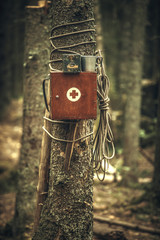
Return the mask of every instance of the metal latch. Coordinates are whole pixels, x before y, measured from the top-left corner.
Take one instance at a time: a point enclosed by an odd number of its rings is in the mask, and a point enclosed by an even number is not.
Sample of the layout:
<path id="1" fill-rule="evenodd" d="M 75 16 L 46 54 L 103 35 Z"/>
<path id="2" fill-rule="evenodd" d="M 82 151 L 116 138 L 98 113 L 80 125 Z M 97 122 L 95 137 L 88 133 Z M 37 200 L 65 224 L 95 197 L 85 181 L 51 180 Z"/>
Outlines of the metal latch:
<path id="1" fill-rule="evenodd" d="M 81 55 L 77 54 L 63 54 L 63 72 L 66 73 L 77 73 L 81 72 Z"/>

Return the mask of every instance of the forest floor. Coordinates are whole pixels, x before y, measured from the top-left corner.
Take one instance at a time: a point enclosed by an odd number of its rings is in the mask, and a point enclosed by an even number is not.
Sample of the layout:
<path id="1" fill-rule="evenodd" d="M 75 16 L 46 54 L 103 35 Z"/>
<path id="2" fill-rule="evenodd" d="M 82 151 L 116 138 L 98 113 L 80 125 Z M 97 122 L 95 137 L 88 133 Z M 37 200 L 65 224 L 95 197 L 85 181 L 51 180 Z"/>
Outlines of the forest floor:
<path id="1" fill-rule="evenodd" d="M 106 218 L 111 223 L 102 223 L 95 219 L 94 222 L 94 232 L 98 233 L 96 234 L 94 240 L 107 239 L 106 231 L 119 231 L 124 233 L 127 240 L 156 240 L 160 239 L 160 235 L 157 235 L 153 232 L 152 234 L 138 230 L 139 227 L 148 229 L 152 228 L 156 230 L 160 230 L 160 209 L 156 209 L 154 205 L 150 202 L 145 200 L 141 201 L 136 201 L 139 197 L 143 195 L 147 188 L 146 188 L 151 180 L 153 169 L 153 167 L 142 155 L 139 161 L 139 170 L 140 174 L 139 183 L 129 187 L 120 186 L 119 181 L 115 182 L 113 180 L 113 176 L 108 176 L 103 183 L 99 182 L 95 179 L 94 190 L 94 217 L 101 217 Z M 8 110 L 6 117 L 0 124 L 0 147 L 1 151 L 0 156 L 0 226 L 1 230 L 9 221 L 11 221 L 14 215 L 16 182 L 16 171 L 19 158 L 19 154 L 21 146 L 22 126 L 22 99 L 18 100 L 13 100 Z M 152 147 L 146 149 L 150 157 L 154 159 L 154 148 Z M 0 235 L 0 240 L 8 240 L 12 239 L 12 237 Z M 138 226 L 134 231 L 127 226 L 130 223 Z M 117 221 L 122 223 L 125 222 L 126 226 L 119 226 L 112 223 Z M 117 162 L 121 162 L 122 155 L 115 158 Z M 116 237 L 113 239 L 124 239 L 120 237 Z"/>

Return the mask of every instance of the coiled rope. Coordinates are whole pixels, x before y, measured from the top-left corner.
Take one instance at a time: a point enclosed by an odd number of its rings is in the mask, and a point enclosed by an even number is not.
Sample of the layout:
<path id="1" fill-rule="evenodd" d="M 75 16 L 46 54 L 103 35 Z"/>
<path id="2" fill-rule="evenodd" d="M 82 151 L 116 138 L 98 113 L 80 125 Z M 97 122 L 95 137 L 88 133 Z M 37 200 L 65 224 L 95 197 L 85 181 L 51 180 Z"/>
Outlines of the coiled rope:
<path id="1" fill-rule="evenodd" d="M 110 85 L 108 76 L 106 75 L 102 56 L 100 49 L 99 51 L 97 51 L 98 56 L 100 56 L 100 60 L 98 65 L 97 68 L 97 94 L 99 102 L 100 116 L 100 118 L 97 130 L 94 138 L 93 145 L 93 156 L 94 166 L 97 176 L 100 181 L 103 181 L 105 177 L 106 172 L 108 171 L 109 165 L 109 160 L 113 158 L 115 154 L 115 149 L 113 139 L 113 134 L 110 125 L 110 119 L 111 119 L 109 111 L 109 102 L 110 100 L 108 96 L 109 89 Z M 101 173 L 102 171 L 103 175 L 102 180 L 99 176 L 100 171 Z"/>

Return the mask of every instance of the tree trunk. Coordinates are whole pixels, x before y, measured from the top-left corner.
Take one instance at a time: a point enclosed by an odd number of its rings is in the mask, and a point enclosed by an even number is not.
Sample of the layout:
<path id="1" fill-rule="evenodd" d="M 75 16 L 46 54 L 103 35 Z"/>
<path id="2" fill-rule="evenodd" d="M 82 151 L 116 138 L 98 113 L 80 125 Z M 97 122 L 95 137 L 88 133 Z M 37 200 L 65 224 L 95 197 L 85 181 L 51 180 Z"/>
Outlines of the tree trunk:
<path id="1" fill-rule="evenodd" d="M 134 182 L 137 178 L 137 172 L 139 152 L 138 150 L 139 142 L 139 133 L 140 117 L 141 95 L 141 85 L 142 73 L 143 59 L 144 39 L 146 20 L 147 8 L 148 0 L 142 1 L 138 0 L 134 0 L 130 5 L 132 10 L 131 23 L 131 28 L 130 51 L 128 57 L 129 66 L 127 63 L 128 71 L 128 82 L 126 86 L 126 94 L 127 96 L 124 115 L 124 165 L 129 167 L 129 169 L 124 176 L 124 180 L 129 179 Z"/>
<path id="2" fill-rule="evenodd" d="M 124 112 L 124 107 L 126 99 L 127 90 L 128 78 L 130 66 L 129 58 L 132 51 L 131 50 L 131 27 L 132 29 L 131 22 L 131 13 L 132 9 L 131 6 L 131 2 L 129 2 L 125 4 L 124 3 L 123 8 L 121 14 L 120 26 L 121 32 L 119 32 L 120 36 L 120 41 L 119 60 L 118 62 L 119 66 L 119 73 L 118 90 L 120 90 L 121 96 L 121 107 Z"/>
<path id="3" fill-rule="evenodd" d="M 24 92 L 23 117 L 23 128 L 22 145 L 18 173 L 18 179 L 16 203 L 16 208 L 14 220 L 13 225 L 13 229 L 16 239 L 24 239 L 24 232 L 30 231 L 32 227 L 34 215 L 35 203 L 35 197 L 38 175 L 38 169 L 40 154 L 42 130 L 43 121 L 44 105 L 42 89 L 42 80 L 45 78 L 49 71 L 48 65 L 49 53 L 49 45 L 48 41 L 49 35 L 48 29 L 49 21 L 48 17 L 44 15 L 44 9 L 26 9 L 26 27 L 25 50 L 25 69 Z"/>
<path id="4" fill-rule="evenodd" d="M 51 147 L 49 186 L 48 196 L 43 205 L 39 227 L 33 238 L 35 240 L 44 240 L 65 239 L 69 240 L 74 239 L 78 240 L 83 239 L 87 240 L 92 239 L 92 225 L 93 219 L 92 204 L 93 170 L 91 158 L 92 145 L 91 147 L 92 138 L 88 138 L 80 141 L 74 145 L 73 153 L 70 164 L 69 170 L 65 170 L 65 156 L 66 144 L 58 141 L 52 140 Z M 58 0 L 53 2 L 53 6 L 52 10 L 53 16 L 53 27 L 63 24 L 85 20 L 93 18 L 93 0 L 70 1 L 66 0 L 62 1 Z M 59 38 L 54 44 L 60 46 L 65 46 L 83 42 L 90 41 L 90 44 L 83 44 L 69 49 L 78 52 L 83 55 L 93 55 L 95 43 L 91 41 L 94 40 L 94 33 L 88 32 L 76 35 Z M 94 21 L 90 21 L 85 23 L 76 25 L 69 25 L 64 27 L 58 28 L 54 34 L 58 35 L 70 32 L 94 28 Z M 70 134 L 70 124 L 56 124 L 54 123 L 52 127 L 52 135 L 65 140 Z M 91 132 L 93 127 L 92 120 L 80 121 L 78 124 L 76 138 Z M 57 53 L 53 55 L 55 59 L 63 57 Z M 61 65 L 58 63 L 53 67 L 61 70 Z"/>
<path id="5" fill-rule="evenodd" d="M 120 28 L 117 28 L 116 33 L 114 37 L 119 39 L 116 46 L 117 48 L 116 65 L 114 69 L 115 69 L 115 78 L 116 83 L 115 87 L 117 94 L 114 95 L 117 99 L 116 108 L 118 107 L 118 111 L 122 112 L 121 113 L 121 120 L 118 125 L 116 130 L 117 134 L 117 139 L 120 139 L 120 144 L 123 148 L 124 127 L 124 116 L 125 106 L 127 95 L 127 88 L 130 65 L 129 56 L 130 58 L 131 46 L 131 10 L 132 12 L 131 5 L 131 1 L 123 1 L 119 3 L 119 6 L 117 11 L 117 15 L 121 15 L 119 17 L 119 21 L 116 21 Z"/>

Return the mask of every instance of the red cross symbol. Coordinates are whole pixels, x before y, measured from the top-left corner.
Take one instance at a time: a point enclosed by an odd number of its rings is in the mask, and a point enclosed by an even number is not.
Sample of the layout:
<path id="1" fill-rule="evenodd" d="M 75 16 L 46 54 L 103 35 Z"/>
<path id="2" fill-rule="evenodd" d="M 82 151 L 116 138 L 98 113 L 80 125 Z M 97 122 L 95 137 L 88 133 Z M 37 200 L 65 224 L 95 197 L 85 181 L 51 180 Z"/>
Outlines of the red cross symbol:
<path id="1" fill-rule="evenodd" d="M 70 95 L 73 99 L 77 98 L 75 97 L 78 96 L 78 92 L 75 91 L 77 90 L 72 90 L 72 93 L 71 91 Z"/>
<path id="2" fill-rule="evenodd" d="M 68 90 L 66 95 L 69 101 L 74 102 L 78 101 L 80 99 L 81 95 L 81 93 L 79 89 L 75 87 L 73 87 L 69 89 Z"/>

